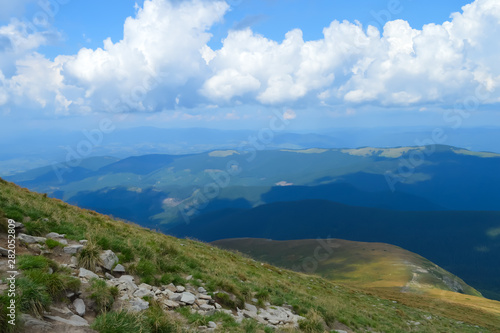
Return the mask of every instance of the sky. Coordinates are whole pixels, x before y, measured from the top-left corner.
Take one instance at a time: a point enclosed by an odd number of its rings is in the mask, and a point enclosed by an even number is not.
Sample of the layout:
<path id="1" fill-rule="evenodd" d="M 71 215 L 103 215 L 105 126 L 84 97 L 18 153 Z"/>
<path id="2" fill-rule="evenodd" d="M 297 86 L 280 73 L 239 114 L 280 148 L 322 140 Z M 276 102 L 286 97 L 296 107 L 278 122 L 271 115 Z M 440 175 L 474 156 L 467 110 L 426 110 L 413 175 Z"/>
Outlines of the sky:
<path id="1" fill-rule="evenodd" d="M 120 126 L 203 127 L 230 129 L 263 127 L 275 111 L 285 112 L 292 122 L 291 129 L 312 131 L 332 127 L 445 126 L 494 126 L 500 123 L 500 38 L 500 0 L 457 1 L 401 0 L 306 1 L 290 0 L 147 0 L 141 1 L 119 0 L 98 1 L 54 0 L 0 0 L 0 137 L 33 129 L 76 130 L 95 127 L 106 116 Z"/>

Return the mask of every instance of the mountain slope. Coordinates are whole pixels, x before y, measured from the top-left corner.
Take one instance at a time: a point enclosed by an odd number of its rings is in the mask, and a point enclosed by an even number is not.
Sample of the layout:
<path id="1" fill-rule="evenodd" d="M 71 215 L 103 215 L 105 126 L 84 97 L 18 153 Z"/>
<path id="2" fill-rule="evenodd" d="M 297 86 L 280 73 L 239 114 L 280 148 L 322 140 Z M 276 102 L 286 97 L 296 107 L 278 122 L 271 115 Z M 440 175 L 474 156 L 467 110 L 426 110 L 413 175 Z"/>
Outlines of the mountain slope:
<path id="1" fill-rule="evenodd" d="M 337 239 L 311 239 L 287 241 L 276 241 L 265 239 L 258 239 L 244 238 L 242 239 L 224 239 L 211 243 L 222 248 L 236 250 L 252 257 L 258 260 L 297 271 L 317 274 L 334 281 L 355 285 L 359 287 L 380 288 L 389 288 L 406 292 L 426 292 L 432 289 L 451 291 L 477 296 L 482 295 L 460 279 L 424 258 L 394 245 L 379 243 L 356 242 Z"/>
<path id="2" fill-rule="evenodd" d="M 458 276 L 490 298 L 500 299 L 500 287 L 497 280 L 500 275 L 500 266 L 491 264 L 500 261 L 500 239 L 498 231 L 500 227 L 500 212 L 454 211 L 410 212 L 351 206 L 320 200 L 306 200 L 293 202 L 281 202 L 264 205 L 250 209 L 227 209 L 205 214 L 192 220 L 190 224 L 183 224 L 167 231 L 171 234 L 182 237 L 192 237 L 205 241 L 211 241 L 228 238 L 267 238 L 277 240 L 290 240 L 331 237 L 356 241 L 389 243 L 419 254 Z"/>
<path id="3" fill-rule="evenodd" d="M 0 179 L 0 208 L 4 216 L 24 221 L 29 234 L 43 234 L 49 231 L 66 234 L 68 240 L 89 239 L 105 249 L 110 249 L 117 253 L 122 264 L 142 281 L 152 284 L 161 284 L 173 278 L 184 280 L 189 275 L 204 282 L 209 292 L 220 290 L 230 293 L 242 301 L 249 302 L 255 297 L 275 305 L 290 304 L 293 310 L 307 318 L 303 328 L 312 323 L 324 324 L 327 331 L 341 326 L 351 332 L 401 332 L 410 330 L 414 332 L 499 332 L 500 318 L 498 312 L 500 303 L 470 296 L 470 304 L 464 304 L 407 293 L 391 295 L 360 290 L 352 287 L 340 285 L 321 278 L 277 268 L 195 241 L 170 237 L 133 225 L 114 220 L 94 212 L 77 208 L 57 200 L 47 198 L 40 194 L 33 193 Z M 243 324 L 230 323 L 222 327 L 222 331 L 244 332 Z M 195 318 L 185 311 L 179 311 L 187 320 Z M 313 330 L 308 332 L 322 332 L 322 328 Z M 488 302 L 489 307 L 485 306 L 480 302 Z"/>

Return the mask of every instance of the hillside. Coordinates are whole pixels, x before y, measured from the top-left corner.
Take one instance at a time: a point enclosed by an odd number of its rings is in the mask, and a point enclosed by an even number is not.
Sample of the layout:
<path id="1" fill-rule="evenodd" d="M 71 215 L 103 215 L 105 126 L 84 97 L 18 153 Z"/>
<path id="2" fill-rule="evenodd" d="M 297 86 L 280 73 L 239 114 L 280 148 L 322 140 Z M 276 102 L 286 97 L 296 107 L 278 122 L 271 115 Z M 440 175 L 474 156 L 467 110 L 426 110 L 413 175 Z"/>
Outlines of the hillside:
<path id="1" fill-rule="evenodd" d="M 481 296 L 480 293 L 455 276 L 426 259 L 416 254 L 393 245 L 380 243 L 355 242 L 337 239 L 314 239 L 283 241 L 275 241 L 267 239 L 262 239 L 242 238 L 244 239 L 224 239 L 211 243 L 222 248 L 236 250 L 258 260 L 296 271 L 317 274 L 330 280 L 359 287 L 374 288 L 387 288 L 405 292 L 425 293 L 430 295 L 430 291 L 439 290 L 451 291 L 468 295 Z"/>
<path id="2" fill-rule="evenodd" d="M 381 242 L 398 246 L 421 255 L 463 279 L 487 297 L 500 299 L 500 291 L 498 283 L 500 267 L 491 263 L 500 261 L 500 239 L 497 233 L 499 226 L 500 212 L 453 211 L 409 212 L 350 206 L 322 200 L 304 200 L 302 201 L 273 203 L 250 209 L 227 209 L 205 214 L 192 220 L 189 224 L 180 225 L 167 231 L 179 237 L 189 236 L 209 242 L 221 239 L 246 237 L 279 240 L 313 239 L 330 237 L 364 242 Z"/>
<path id="3" fill-rule="evenodd" d="M 17 303 L 24 306 L 23 311 L 34 313 L 48 310 L 44 321 L 31 320 L 25 330 L 32 332 L 40 331 L 49 324 L 58 329 L 53 331 L 92 332 L 83 322 L 103 332 L 153 332 L 210 331 L 231 332 L 270 332 L 284 322 L 271 320 L 279 313 L 294 319 L 287 331 L 319 332 L 337 330 L 352 332 L 499 332 L 500 314 L 500 303 L 473 296 L 468 297 L 469 305 L 449 296 L 434 298 L 409 293 L 370 291 L 329 281 L 323 278 L 278 268 L 199 242 L 171 237 L 66 204 L 26 190 L 0 179 L 0 207 L 2 215 L 23 222 L 22 231 L 29 236 L 46 236 L 45 240 L 35 238 L 32 244 L 28 236 L 18 237 L 17 267 L 20 271 Z M 107 259 L 93 267 L 91 274 L 77 266 L 90 263 L 96 256 Z M 88 311 L 80 316 L 81 305 L 76 299 L 82 299 Z M 5 295 L 0 298 L 3 307 L 1 320 L 5 320 Z M 125 306 L 136 312 L 121 312 L 117 306 Z M 68 328 L 68 321 L 74 324 L 75 320 L 84 326 Z M 1 247 L 5 247 L 6 234 L 3 228 Z M 166 296 L 182 300 L 168 303 Z M 72 297 L 73 305 L 68 306 L 67 297 Z M 242 309 L 244 302 L 246 311 L 236 311 L 236 306 Z M 131 287 L 136 288 L 132 296 L 128 294 Z M 108 307 L 112 309 L 102 313 L 98 310 Z M 264 318 L 257 315 L 257 311 L 265 313 Z M 99 277 L 88 280 L 96 272 Z M 269 327 L 251 318 L 266 322 Z M 7 326 L 3 322 L 0 326 L 5 331 Z M 48 236 L 55 237 L 56 241 L 50 241 Z M 71 318 L 62 321 L 63 315 Z M 110 253 L 117 253 L 116 260 Z M 6 267 L 2 264 L 2 276 Z M 74 261 L 71 252 L 76 252 Z M 132 281 L 142 284 L 138 287 Z"/>

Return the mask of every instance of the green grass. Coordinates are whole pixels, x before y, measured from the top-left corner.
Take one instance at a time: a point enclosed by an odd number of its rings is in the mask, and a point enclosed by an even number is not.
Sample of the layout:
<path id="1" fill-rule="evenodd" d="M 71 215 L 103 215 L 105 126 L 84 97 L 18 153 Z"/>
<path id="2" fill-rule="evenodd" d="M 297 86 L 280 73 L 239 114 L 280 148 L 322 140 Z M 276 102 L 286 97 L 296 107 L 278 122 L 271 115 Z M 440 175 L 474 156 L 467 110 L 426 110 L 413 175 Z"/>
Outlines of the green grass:
<path id="1" fill-rule="evenodd" d="M 95 271 L 98 266 L 102 264 L 100 257 L 101 247 L 92 241 L 88 241 L 85 247 L 81 249 L 81 250 L 77 255 L 77 260 L 78 266 L 93 271 Z"/>
<path id="2" fill-rule="evenodd" d="M 17 331 L 21 325 L 20 318 L 20 314 L 19 307 L 15 305 L 13 312 L 8 308 L 11 304 L 11 297 L 8 296 L 6 292 L 5 294 L 0 294 L 0 333 L 13 333 Z M 11 321 L 14 320 L 14 325 L 10 325 L 9 321 Z M 19 297 L 12 298 L 17 302 L 19 299 Z M 8 315 L 14 315 L 14 318 L 12 318 Z"/>
<path id="3" fill-rule="evenodd" d="M 103 313 L 97 317 L 91 327 L 101 333 L 127 333 L 131 332 L 144 333 L 183 333 L 182 325 L 183 324 L 176 319 L 172 318 L 169 314 L 164 312 L 158 305 L 153 304 L 150 308 L 143 312 L 139 313 L 134 313 L 125 311 L 109 312 Z"/>
<path id="4" fill-rule="evenodd" d="M 146 329 L 143 325 L 143 320 L 142 315 L 137 313 L 133 313 L 122 310 L 118 312 L 107 312 L 103 313 L 96 318 L 91 327 L 101 333 L 122 333 L 131 332 L 146 333 L 150 333 L 151 331 Z"/>
<path id="5" fill-rule="evenodd" d="M 111 287 L 106 284 L 106 281 L 100 279 L 92 278 L 90 281 L 90 286 L 87 288 L 90 294 L 90 298 L 95 302 L 95 308 L 97 312 L 105 312 L 110 311 L 112 307 L 116 297 L 119 293 L 118 288 L 113 286 Z"/>
<path id="6" fill-rule="evenodd" d="M 57 269 L 57 263 L 50 259 L 43 256 L 21 255 L 17 256 L 17 267 L 22 270 L 31 270 L 38 269 L 46 271 L 50 268 Z"/>
<path id="7" fill-rule="evenodd" d="M 260 263 L 242 255 L 233 253 L 202 243 L 186 239 L 179 239 L 153 232 L 135 225 L 121 222 L 88 210 L 79 209 L 57 200 L 49 199 L 0 180 L 0 209 L 5 212 L 10 210 L 20 212 L 24 216 L 39 216 L 44 218 L 32 221 L 51 231 L 68 234 L 75 238 L 91 239 L 96 235 L 105 235 L 108 241 L 100 244 L 116 248 L 118 256 L 127 256 L 125 244 L 134 255 L 129 264 L 139 274 L 151 280 L 152 284 L 161 285 L 163 275 L 167 281 L 176 275 L 181 278 L 191 275 L 205 282 L 205 288 L 217 296 L 222 290 L 230 295 L 221 297 L 228 307 L 257 296 L 276 305 L 284 303 L 291 304 L 297 313 L 306 317 L 307 323 L 303 330 L 314 329 L 316 321 L 322 321 L 331 329 L 336 321 L 345 324 L 356 332 L 371 331 L 390 333 L 408 332 L 408 320 L 419 321 L 421 325 L 411 328 L 412 332 L 433 333 L 443 332 L 472 333 L 499 332 L 500 302 L 488 301 L 490 308 L 477 306 L 472 295 L 470 303 L 453 303 L 444 298 L 430 298 L 424 295 L 404 294 L 394 291 L 367 290 L 332 282 L 321 277 L 302 274 Z M 92 326 L 102 332 L 151 332 L 151 324 L 145 324 L 144 314 L 140 315 L 112 311 L 101 314 Z M 24 311 L 40 310 L 52 302 L 47 286 L 25 277 L 18 279 L 24 282 L 22 299 Z M 18 262 L 27 270 L 47 270 L 51 263 L 45 259 L 23 259 Z M 218 322 L 223 321 L 224 332 L 246 332 L 245 326 L 232 323 L 229 318 L 211 318 Z M 186 321 L 206 322 L 207 318 L 203 319 L 186 314 Z M 100 294 L 112 294 L 103 287 L 96 286 L 94 293 L 103 290 Z M 110 299 L 101 302 L 103 308 L 109 308 Z M 53 268 L 56 274 L 67 275 L 63 270 Z M 29 294 L 33 295 L 34 304 L 29 304 Z M 424 318 L 430 314 L 434 317 L 430 322 Z M 321 319 L 312 317 L 313 310 Z M 456 324 L 461 320 L 465 324 Z"/>
<path id="8" fill-rule="evenodd" d="M 45 243 L 46 245 L 49 249 L 53 249 L 59 246 L 59 247 L 63 247 L 64 245 L 61 243 L 55 240 L 48 238 Z"/>
<path id="9" fill-rule="evenodd" d="M 40 318 L 41 318 L 44 311 L 48 310 L 50 305 L 52 304 L 52 300 L 46 286 L 42 284 L 36 282 L 28 278 L 22 277 L 16 281 L 17 287 L 17 293 L 19 301 L 17 304 L 19 306 L 19 310 L 24 313 L 28 313 Z"/>

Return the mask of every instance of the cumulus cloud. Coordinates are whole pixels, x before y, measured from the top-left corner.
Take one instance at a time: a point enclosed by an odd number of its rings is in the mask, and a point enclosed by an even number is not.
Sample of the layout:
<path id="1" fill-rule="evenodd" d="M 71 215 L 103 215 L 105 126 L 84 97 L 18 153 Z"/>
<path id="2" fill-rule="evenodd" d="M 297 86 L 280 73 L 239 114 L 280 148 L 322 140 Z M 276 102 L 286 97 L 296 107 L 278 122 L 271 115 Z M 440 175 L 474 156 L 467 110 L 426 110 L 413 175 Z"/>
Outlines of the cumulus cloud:
<path id="1" fill-rule="evenodd" d="M 291 103 L 305 97 L 309 103 L 371 103 L 379 105 L 403 106 L 427 103 L 453 103 L 481 85 L 493 92 L 500 82 L 500 63 L 494 59 L 500 52 L 500 42 L 497 37 L 500 30 L 500 2 L 493 0 L 478 0 L 462 8 L 464 12 L 452 14 L 452 20 L 441 25 L 431 24 L 424 26 L 422 30 L 412 29 L 407 21 L 399 20 L 387 22 L 381 33 L 373 27 L 364 28 L 359 24 L 335 21 L 323 31 L 324 39 L 304 42 L 300 29 L 289 32 L 282 44 L 253 33 L 250 29 L 230 32 L 223 45 L 210 62 L 215 74 L 206 82 L 202 91 L 207 98 L 219 99 L 218 92 L 228 85 L 226 74 L 230 69 L 233 77 L 244 77 L 257 79 L 260 85 L 254 80 L 246 80 L 251 83 L 244 92 L 253 91 L 252 97 L 264 104 L 276 104 Z M 244 97 L 238 90 L 224 89 L 224 99 Z M 485 102 L 498 102 L 500 94 L 497 90 Z"/>
<path id="2" fill-rule="evenodd" d="M 411 106 L 427 104 L 451 105 L 483 85 L 490 93 L 482 98 L 481 103 L 500 103 L 500 63 L 496 60 L 500 50 L 500 3 L 496 0 L 477 0 L 462 8 L 462 12 L 453 14 L 447 23 L 426 25 L 420 30 L 412 28 L 405 20 L 387 21 L 382 31 L 356 23 L 334 21 L 323 30 L 323 39 L 304 42 L 302 31 L 297 29 L 288 32 L 283 41 L 278 42 L 255 33 L 249 28 L 229 31 L 220 49 L 212 50 L 207 45 L 211 37 L 209 29 L 222 20 L 229 7 L 226 2 L 195 0 L 186 1 L 146 0 L 135 16 L 124 21 L 124 39 L 117 42 L 106 39 L 102 48 L 94 49 L 83 48 L 75 55 L 59 56 L 52 61 L 35 52 L 48 38 L 42 34 L 22 34 L 22 24 L 16 21 L 0 29 L 0 104 L 32 105 L 65 113 L 103 111 L 117 112 L 134 111 L 157 111 L 217 104 L 223 106 L 247 104 L 309 106 L 344 104 L 348 105 L 371 104 L 379 106 Z"/>

